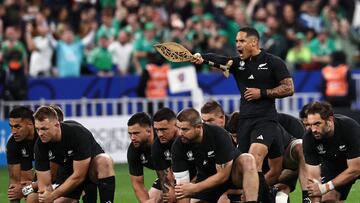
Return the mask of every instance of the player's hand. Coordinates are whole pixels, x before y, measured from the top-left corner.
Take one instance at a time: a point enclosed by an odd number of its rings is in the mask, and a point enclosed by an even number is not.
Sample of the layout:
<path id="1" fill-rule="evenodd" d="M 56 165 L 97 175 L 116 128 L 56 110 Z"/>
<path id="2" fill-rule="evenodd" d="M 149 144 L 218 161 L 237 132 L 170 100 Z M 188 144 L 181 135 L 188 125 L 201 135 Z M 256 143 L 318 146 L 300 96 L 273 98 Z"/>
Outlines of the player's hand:
<path id="1" fill-rule="evenodd" d="M 23 196 L 22 192 L 22 188 L 21 184 L 10 184 L 9 188 L 8 189 L 8 199 L 11 200 L 17 200 L 22 198 Z"/>
<path id="2" fill-rule="evenodd" d="M 246 88 L 246 90 L 244 94 L 245 99 L 248 101 L 250 101 L 260 99 L 261 95 L 261 93 L 260 89 L 256 88 Z"/>
<path id="3" fill-rule="evenodd" d="M 167 187 L 168 191 L 167 193 L 163 193 L 163 202 L 168 203 L 175 203 L 176 201 L 175 191 L 173 187 L 168 187 L 168 189 Z"/>
<path id="4" fill-rule="evenodd" d="M 192 60 L 190 61 L 193 63 L 198 64 L 202 64 L 204 60 L 203 59 L 200 53 L 195 53 L 193 56 Z"/>
<path id="5" fill-rule="evenodd" d="M 175 187 L 175 194 L 177 199 L 180 199 L 189 197 L 195 193 L 197 188 L 196 189 L 196 185 L 192 183 L 187 183 L 183 184 L 177 184 Z"/>
<path id="6" fill-rule="evenodd" d="M 318 197 L 322 195 L 320 190 L 319 185 L 322 183 L 316 179 L 314 179 L 308 178 L 308 183 L 306 187 L 307 187 L 309 196 L 312 197 Z"/>
<path id="7" fill-rule="evenodd" d="M 41 192 L 39 192 L 39 202 L 42 203 L 51 203 L 55 200 L 53 196 L 52 197 L 52 192 L 53 190 L 51 185 L 47 187 L 46 186 L 45 191 Z"/>

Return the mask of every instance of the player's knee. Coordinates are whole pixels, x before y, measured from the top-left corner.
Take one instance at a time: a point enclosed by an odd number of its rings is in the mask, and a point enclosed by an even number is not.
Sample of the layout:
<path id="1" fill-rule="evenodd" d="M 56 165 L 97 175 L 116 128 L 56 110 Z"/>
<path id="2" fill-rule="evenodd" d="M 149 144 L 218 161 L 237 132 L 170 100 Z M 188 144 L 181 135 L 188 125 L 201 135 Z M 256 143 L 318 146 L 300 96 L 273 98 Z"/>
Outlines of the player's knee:
<path id="1" fill-rule="evenodd" d="M 294 159 L 295 157 L 298 161 L 299 160 L 303 157 L 304 157 L 303 153 L 303 149 L 302 144 L 296 144 L 293 148 L 292 152 Z"/>
<path id="2" fill-rule="evenodd" d="M 97 174 L 102 174 L 106 176 L 110 176 L 114 175 L 113 161 L 112 160 L 110 156 L 106 154 L 99 154 L 99 155 L 95 157 L 94 162 L 95 167 L 97 172 Z"/>
<path id="3" fill-rule="evenodd" d="M 256 164 L 254 156 L 248 153 L 245 153 L 241 155 L 240 156 L 238 160 L 238 164 L 240 164 L 240 169 L 241 167 L 243 171 L 249 171 L 256 170 Z"/>

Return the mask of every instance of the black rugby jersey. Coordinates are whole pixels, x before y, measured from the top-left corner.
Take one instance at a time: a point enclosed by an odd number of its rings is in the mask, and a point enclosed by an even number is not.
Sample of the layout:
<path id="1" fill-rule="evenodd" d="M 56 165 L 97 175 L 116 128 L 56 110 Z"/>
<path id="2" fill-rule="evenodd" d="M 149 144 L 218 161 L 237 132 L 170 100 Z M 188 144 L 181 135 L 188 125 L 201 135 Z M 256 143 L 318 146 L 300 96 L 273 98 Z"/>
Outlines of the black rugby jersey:
<path id="1" fill-rule="evenodd" d="M 129 171 L 130 175 L 137 176 L 142 176 L 143 174 L 143 167 L 150 168 L 148 169 L 154 170 L 155 168 L 154 169 L 153 159 L 151 155 L 151 146 L 147 145 L 141 145 L 140 147 L 136 148 L 134 146 L 131 142 L 128 148 L 127 155 L 127 156 Z"/>
<path id="2" fill-rule="evenodd" d="M 228 132 L 222 128 L 214 125 L 203 124 L 203 139 L 201 143 L 182 143 L 180 137 L 177 138 L 173 144 L 171 151 L 172 155 L 173 165 L 173 172 L 181 172 L 189 170 L 195 165 L 197 172 L 197 182 L 201 181 L 217 173 L 216 168 L 216 164 L 223 164 L 228 162 L 235 158 L 236 154 L 235 155 L 236 148 L 232 143 L 230 138 Z"/>
<path id="3" fill-rule="evenodd" d="M 100 145 L 96 141 L 90 131 L 80 124 L 76 122 L 72 121 L 65 121 L 60 123 L 61 127 L 61 140 L 57 142 L 42 143 L 39 138 L 36 143 L 34 148 L 35 154 L 35 166 L 36 170 L 43 171 L 49 170 L 49 161 L 57 163 L 62 167 L 69 171 L 73 172 L 73 162 L 74 160 L 78 161 L 94 157 L 99 154 L 104 152 Z"/>
<path id="4" fill-rule="evenodd" d="M 12 164 L 20 164 L 21 168 L 21 170 L 25 171 L 30 170 L 33 168 L 32 162 L 34 161 L 34 145 L 38 137 L 37 133 L 35 131 L 34 138 L 31 140 L 23 140 L 20 142 L 16 142 L 13 136 L 10 137 L 7 143 L 6 148 L 6 152 L 7 162 L 9 165 Z"/>
<path id="5" fill-rule="evenodd" d="M 324 165 L 328 168 L 336 173 L 340 173 L 347 168 L 347 159 L 355 158 L 360 156 L 360 125 L 354 120 L 348 117 L 339 114 L 335 114 L 334 117 L 334 136 L 328 138 L 324 138 L 320 140 L 316 140 L 313 135 L 311 131 L 306 133 L 303 139 L 303 145 L 305 160 L 307 164 L 312 165 L 319 165 L 320 163 Z"/>
<path id="6" fill-rule="evenodd" d="M 235 79 L 241 94 L 240 117 L 246 118 L 251 117 L 262 117 L 267 116 L 276 117 L 275 98 L 261 98 L 257 100 L 250 101 L 246 101 L 244 95 L 246 88 L 250 88 L 271 89 L 277 87 L 283 79 L 291 77 L 284 61 L 278 57 L 261 50 L 260 54 L 251 57 L 243 61 L 238 57 L 230 58 L 210 53 L 201 55 L 206 60 L 210 60 L 217 63 L 226 64 L 228 60 L 233 60 L 233 64 L 230 68 L 230 73 L 232 73 Z"/>
<path id="7" fill-rule="evenodd" d="M 278 113 L 278 121 L 283 128 L 294 137 L 301 140 L 305 133 L 305 128 L 302 123 L 299 119 L 293 116 L 283 113 Z"/>

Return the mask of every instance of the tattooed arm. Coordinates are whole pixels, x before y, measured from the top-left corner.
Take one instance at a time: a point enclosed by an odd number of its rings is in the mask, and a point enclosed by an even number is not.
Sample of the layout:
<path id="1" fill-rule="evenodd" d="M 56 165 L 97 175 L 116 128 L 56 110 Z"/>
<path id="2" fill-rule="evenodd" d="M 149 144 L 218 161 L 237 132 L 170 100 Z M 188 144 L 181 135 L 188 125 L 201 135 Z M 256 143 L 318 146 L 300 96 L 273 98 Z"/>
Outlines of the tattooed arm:
<path id="1" fill-rule="evenodd" d="M 161 186 L 163 194 L 163 202 L 167 202 L 171 203 L 172 202 L 176 202 L 175 192 L 174 187 L 175 189 L 175 178 L 171 169 L 172 168 L 167 168 L 163 170 L 157 170 L 157 175 L 160 181 Z"/>
<path id="2" fill-rule="evenodd" d="M 223 164 L 216 164 L 216 167 L 217 173 L 200 182 L 196 183 L 196 191 L 202 191 L 206 189 L 212 188 L 221 184 L 227 181 L 230 175 L 232 167 L 232 163 L 233 161 L 232 160 Z"/>
<path id="3" fill-rule="evenodd" d="M 281 98 L 293 95 L 294 93 L 294 86 L 292 78 L 286 78 L 280 81 L 280 85 L 272 89 L 267 89 L 266 91 L 267 97 L 274 98 Z"/>

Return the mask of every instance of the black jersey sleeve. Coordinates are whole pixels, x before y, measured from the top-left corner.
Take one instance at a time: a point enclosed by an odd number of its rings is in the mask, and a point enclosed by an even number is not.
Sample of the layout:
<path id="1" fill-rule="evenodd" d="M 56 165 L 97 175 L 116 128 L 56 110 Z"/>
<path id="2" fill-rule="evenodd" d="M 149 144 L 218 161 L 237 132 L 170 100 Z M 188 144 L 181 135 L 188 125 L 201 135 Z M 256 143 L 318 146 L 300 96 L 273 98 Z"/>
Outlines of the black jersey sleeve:
<path id="1" fill-rule="evenodd" d="M 230 136 L 228 132 L 222 128 L 218 127 L 220 128 L 215 128 L 217 129 L 211 132 L 217 133 L 217 136 L 215 136 L 216 151 L 216 155 L 215 160 L 216 160 L 216 164 L 223 164 L 228 162 L 232 160 L 234 157 L 235 148 L 233 144 L 232 143 Z"/>
<path id="2" fill-rule="evenodd" d="M 171 151 L 173 172 L 181 172 L 189 170 L 189 167 L 185 154 L 188 152 L 185 150 L 180 138 L 176 138 L 171 148 Z"/>
<path id="3" fill-rule="evenodd" d="M 40 139 L 38 139 L 35 143 L 34 147 L 35 165 L 35 169 L 39 171 L 45 171 L 50 170 L 49 157 L 49 152 L 46 146 L 42 143 Z"/>
<path id="4" fill-rule="evenodd" d="M 20 164 L 21 162 L 21 151 L 16 143 L 15 139 L 11 136 L 7 143 L 6 147 L 6 151 L 7 163 L 10 164 Z"/>
<path id="5" fill-rule="evenodd" d="M 91 132 L 84 127 L 79 125 L 79 126 L 74 127 L 74 134 L 72 143 L 75 144 L 74 149 L 74 160 L 83 160 L 91 157 L 91 148 L 92 144 L 91 139 L 92 135 Z"/>
<path id="6" fill-rule="evenodd" d="M 316 147 L 313 136 L 311 132 L 308 132 L 304 135 L 303 140 L 303 149 L 305 160 L 306 163 L 310 165 L 319 165 L 320 163 L 320 158 L 318 154 L 317 155 Z"/>
<path id="7" fill-rule="evenodd" d="M 291 76 L 284 61 L 278 57 L 276 56 L 272 56 L 271 63 L 274 70 L 274 75 L 277 81 L 279 82 L 284 79 L 287 78 L 291 77 Z"/>
<path id="8" fill-rule="evenodd" d="M 344 130 L 343 132 L 342 130 L 341 136 L 345 142 L 347 147 L 347 159 L 351 159 L 355 158 L 360 157 L 360 125 L 354 120 L 350 118 L 346 117 L 343 119 L 343 123 L 342 127 Z"/>
<path id="9" fill-rule="evenodd" d="M 143 166 L 141 163 L 139 155 L 135 149 L 132 144 L 130 144 L 127 152 L 127 156 L 129 171 L 130 175 L 137 176 L 142 176 L 143 174 Z"/>
<path id="10" fill-rule="evenodd" d="M 153 159 L 154 169 L 157 170 L 163 170 L 168 168 L 171 166 L 167 160 L 165 160 L 165 157 L 164 152 L 159 140 L 157 139 L 156 138 L 151 148 L 151 155 Z"/>

